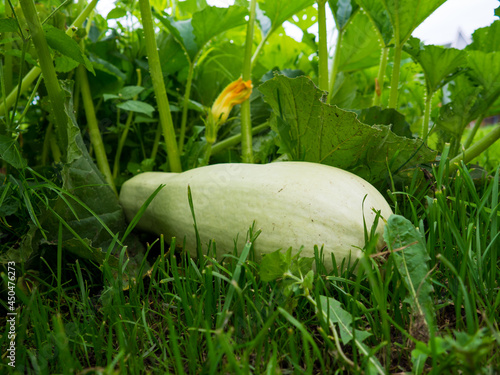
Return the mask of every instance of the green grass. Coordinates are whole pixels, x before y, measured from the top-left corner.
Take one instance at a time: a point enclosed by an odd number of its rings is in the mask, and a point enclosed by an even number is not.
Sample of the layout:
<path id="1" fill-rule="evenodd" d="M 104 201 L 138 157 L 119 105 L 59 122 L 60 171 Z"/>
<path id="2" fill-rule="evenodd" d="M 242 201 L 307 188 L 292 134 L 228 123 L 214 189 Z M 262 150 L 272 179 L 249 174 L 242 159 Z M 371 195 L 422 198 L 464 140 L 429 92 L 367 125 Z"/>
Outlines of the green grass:
<path id="1" fill-rule="evenodd" d="M 436 323 L 429 341 L 422 340 L 411 304 L 406 303 L 407 292 L 391 255 L 373 256 L 373 238 L 367 244 L 366 254 L 358 265 L 344 263 L 329 275 L 325 275 L 318 252 L 312 282 L 302 273 L 268 282 L 263 281 L 250 244 L 215 261 L 216 243 L 202 249 L 206 255 L 203 260 L 194 260 L 168 246 L 161 238 L 151 244 L 141 266 L 149 271 L 144 278 L 131 281 L 124 291 L 125 252 L 115 242 L 109 246 L 120 253 L 120 266 L 117 271 L 106 262 L 98 269 L 90 263 L 63 254 L 60 245 L 57 253 L 42 255 L 40 273 L 27 272 L 23 277 L 24 287 L 17 287 L 17 304 L 16 373 L 39 374 L 191 373 L 195 374 L 302 373 L 311 374 L 324 373 L 353 374 L 375 369 L 374 363 L 379 363 L 383 373 L 409 372 L 442 374 L 446 373 L 489 374 L 500 369 L 500 329 L 499 208 L 499 175 L 475 182 L 467 169 L 461 168 L 453 179 L 446 177 L 446 166 L 443 162 L 434 172 L 435 183 L 428 189 L 411 185 L 404 191 L 391 193 L 398 214 L 405 216 L 425 235 L 427 252 L 430 257 L 428 276 L 433 286 L 432 299 Z M 347 312 L 357 335 L 368 331 L 371 336 L 347 341 L 340 337 L 339 323 L 322 313 L 327 308 L 317 303 L 338 300 L 343 311 Z M 258 241 L 257 233 L 250 227 L 247 239 Z M 0 344 L 4 349 L 9 340 L 5 329 Z M 2 372 L 7 368 L 4 357 Z M 18 277 L 25 271 L 18 269 Z"/>

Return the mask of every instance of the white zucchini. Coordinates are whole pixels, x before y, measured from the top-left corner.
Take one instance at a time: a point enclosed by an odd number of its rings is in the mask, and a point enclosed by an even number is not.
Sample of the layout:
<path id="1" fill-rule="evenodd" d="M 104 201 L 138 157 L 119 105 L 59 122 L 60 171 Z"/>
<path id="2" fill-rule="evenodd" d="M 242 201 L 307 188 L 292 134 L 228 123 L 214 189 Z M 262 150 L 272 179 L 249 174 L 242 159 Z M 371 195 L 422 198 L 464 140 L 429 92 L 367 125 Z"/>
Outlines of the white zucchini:
<path id="1" fill-rule="evenodd" d="M 358 257 L 364 244 L 363 214 L 366 220 L 367 228 L 371 228 L 375 215 L 371 208 L 379 209 L 386 220 L 392 213 L 391 208 L 381 194 L 368 182 L 353 174 L 340 169 L 308 162 L 278 162 L 263 165 L 249 164 L 216 164 L 179 173 L 149 172 L 135 176 L 123 184 L 120 194 L 120 200 L 128 220 L 132 219 L 144 202 L 160 184 L 166 185 L 154 199 L 138 224 L 139 229 L 164 235 L 167 240 L 175 236 L 180 243 L 186 238 L 186 246 L 192 256 L 196 256 L 196 240 L 186 187 L 190 185 L 198 230 L 204 247 L 213 238 L 216 242 L 218 255 L 234 251 L 234 238 L 239 237 L 240 250 L 249 228 L 255 220 L 256 228 L 263 230 L 255 243 L 255 251 L 258 256 L 292 246 L 295 253 L 303 245 L 302 256 L 314 256 L 314 245 L 324 246 L 326 265 L 331 269 L 330 253 L 333 253 L 338 263 L 351 252 L 351 257 Z M 383 220 L 379 220 L 377 231 L 380 235 L 378 247 L 383 247 Z"/>

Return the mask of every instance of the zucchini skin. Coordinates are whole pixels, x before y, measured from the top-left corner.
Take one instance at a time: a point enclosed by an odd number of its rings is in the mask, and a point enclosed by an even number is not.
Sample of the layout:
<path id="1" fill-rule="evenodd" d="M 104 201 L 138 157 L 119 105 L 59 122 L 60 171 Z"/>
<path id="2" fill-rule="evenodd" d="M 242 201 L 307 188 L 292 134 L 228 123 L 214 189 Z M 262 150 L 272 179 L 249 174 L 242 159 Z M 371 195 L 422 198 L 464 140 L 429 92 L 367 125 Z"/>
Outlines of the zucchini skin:
<path id="1" fill-rule="evenodd" d="M 328 270 L 332 268 L 331 253 L 339 263 L 350 254 L 353 258 L 359 257 L 364 243 L 363 212 L 365 217 L 367 228 L 371 228 L 376 214 L 371 209 L 380 210 L 383 218 L 387 219 L 393 213 L 386 200 L 371 184 L 350 172 L 324 165 L 306 162 L 278 162 L 264 165 L 232 163 L 210 165 L 180 173 L 148 172 L 137 175 L 123 184 L 119 198 L 127 219 L 131 220 L 146 200 L 161 183 L 165 185 L 152 202 L 137 225 L 138 229 L 164 235 L 167 239 L 176 237 L 181 244 L 185 237 L 186 248 L 192 256 L 196 257 L 196 239 L 191 211 L 189 206 L 187 189 L 190 185 L 198 230 L 204 248 L 210 239 L 215 239 L 218 256 L 233 252 L 236 238 L 240 250 L 248 229 L 255 220 L 255 228 L 263 230 L 254 245 L 255 254 L 259 257 L 279 249 L 293 248 L 294 253 L 304 246 L 301 256 L 314 257 L 314 244 L 321 248 L 324 244 L 325 264 Z M 380 219 L 377 229 L 379 234 L 378 249 L 385 245 L 382 237 L 384 221 Z"/>

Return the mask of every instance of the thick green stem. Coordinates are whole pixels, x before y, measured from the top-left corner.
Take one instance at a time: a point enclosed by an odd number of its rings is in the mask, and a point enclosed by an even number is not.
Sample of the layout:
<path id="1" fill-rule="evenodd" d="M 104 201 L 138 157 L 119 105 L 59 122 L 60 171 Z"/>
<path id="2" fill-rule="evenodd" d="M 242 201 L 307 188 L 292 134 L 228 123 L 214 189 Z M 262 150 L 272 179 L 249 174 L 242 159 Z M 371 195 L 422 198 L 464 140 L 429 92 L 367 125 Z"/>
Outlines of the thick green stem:
<path id="1" fill-rule="evenodd" d="M 80 82 L 81 94 L 83 104 L 86 116 L 91 142 L 94 149 L 98 168 L 104 176 L 106 181 L 115 192 L 116 194 L 116 189 L 107 158 L 107 156 L 99 129 L 98 123 L 95 112 L 86 70 L 84 66 L 80 65 L 77 69 L 77 78 Z"/>
<path id="2" fill-rule="evenodd" d="M 253 151 L 252 132 L 251 115 L 250 100 L 245 100 L 241 105 L 240 118 L 241 122 L 242 146 L 242 161 L 245 163 L 253 163 Z M 245 82 L 251 79 L 252 65 L 252 54 L 254 35 L 254 27 L 256 15 L 256 0 L 251 0 L 250 7 L 250 17 L 247 26 L 244 61 L 243 62 L 242 78 Z"/>
<path id="3" fill-rule="evenodd" d="M 228 138 L 227 138 L 222 141 L 218 142 L 212 146 L 211 151 L 211 156 L 221 152 L 230 147 L 232 147 L 240 143 L 242 138 L 242 134 L 241 133 Z M 270 126 L 269 122 L 266 122 L 262 124 L 252 128 L 252 135 L 256 134 Z"/>
<path id="4" fill-rule="evenodd" d="M 319 89 L 325 91 L 329 90 L 328 63 L 328 53 L 327 40 L 326 17 L 326 0 L 318 0 L 318 26 L 319 30 L 318 49 L 318 57 L 319 61 L 318 72 L 318 81 Z"/>
<path id="5" fill-rule="evenodd" d="M 403 45 L 397 45 L 394 49 L 393 68 L 391 80 L 391 88 L 389 100 L 389 108 L 397 109 L 398 95 L 398 91 L 400 72 L 400 68 L 402 51 Z"/>
<path id="6" fill-rule="evenodd" d="M 472 129 L 463 145 L 466 150 L 472 143 L 477 132 L 480 127 L 482 122 L 483 122 L 485 115 L 484 111 L 476 120 L 473 128 Z"/>
<path id="7" fill-rule="evenodd" d="M 431 110 L 433 94 L 435 93 L 427 93 L 426 99 L 425 102 L 425 106 L 423 122 L 422 133 L 422 139 L 426 142 L 428 136 L 430 119 Z"/>
<path id="8" fill-rule="evenodd" d="M 148 0 L 139 0 L 140 9 L 144 34 L 148 59 L 149 69 L 157 103 L 157 109 L 159 113 L 159 119 L 162 129 L 167 149 L 169 165 L 172 172 L 181 172 L 182 168 L 176 140 L 176 136 L 174 128 L 167 95 L 162 72 L 155 36 L 154 26 L 152 17 L 151 8 Z"/>
<path id="9" fill-rule="evenodd" d="M 372 106 L 381 106 L 381 101 L 382 95 L 384 88 L 384 83 L 389 53 L 389 47 L 383 47 L 382 50 L 377 78 L 375 91 Z"/>
<path id="10" fill-rule="evenodd" d="M 85 20 L 93 10 L 97 4 L 98 0 L 93 0 L 82 12 L 75 20 L 71 26 L 66 30 L 66 35 L 72 36 L 75 30 L 81 26 Z M 40 67 L 33 67 L 25 76 L 22 81 L 19 91 L 21 93 L 25 92 L 29 88 L 36 78 L 40 75 L 41 71 Z M 10 109 L 16 100 L 18 92 L 19 85 L 18 85 L 12 89 L 12 90 L 7 96 L 5 100 L 0 102 L 0 116 L 4 115 L 8 109 Z"/>
<path id="11" fill-rule="evenodd" d="M 334 56 L 330 73 L 329 91 L 328 95 L 327 102 L 330 103 L 332 98 L 336 79 L 339 69 L 341 45 L 343 37 L 343 29 L 338 29 L 337 41 L 336 43 Z"/>
<path id="12" fill-rule="evenodd" d="M 475 143 L 450 161 L 450 168 L 449 166 L 450 173 L 456 171 L 458 167 L 459 162 L 463 160 L 464 164 L 468 163 L 483 152 L 500 139 L 500 125 L 497 125 L 484 137 L 482 139 Z"/>
<path id="13" fill-rule="evenodd" d="M 56 133 L 58 137 L 63 143 L 67 143 L 67 135 L 66 131 L 68 119 L 64 108 L 65 96 L 60 86 L 55 70 L 52 57 L 46 40 L 45 35 L 34 4 L 33 0 L 20 0 L 20 4 L 24 14 L 31 33 L 32 40 L 38 56 L 39 63 L 44 79 L 45 86 L 50 100 L 56 127 Z"/>
<path id="14" fill-rule="evenodd" d="M 13 55 L 8 52 L 12 49 L 12 42 L 6 42 L 4 48 L 6 52 L 4 56 L 5 61 L 3 71 L 3 77 L 5 88 L 5 92 L 9 92 L 12 90 L 13 80 L 12 82 L 13 74 Z M 6 1 L 5 12 L 5 16 L 8 17 L 12 16 L 12 11 L 10 7 Z M 4 33 L 4 40 L 12 38 L 12 33 Z"/>
<path id="15" fill-rule="evenodd" d="M 179 153 L 182 154 L 183 149 L 186 130 L 187 119 L 188 109 L 189 102 L 193 76 L 194 72 L 195 62 L 191 62 L 189 67 L 186 85 L 185 90 L 182 112 L 181 125 L 178 145 L 179 149 Z"/>
<path id="16" fill-rule="evenodd" d="M 115 156 L 114 164 L 113 169 L 113 179 L 117 178 L 119 170 L 121 153 L 127 138 L 128 133 L 134 116 L 134 112 L 129 111 L 124 130 L 122 133 L 117 146 L 117 150 Z M 137 86 L 141 86 L 142 82 L 141 69 L 136 70 L 138 76 L 137 81 Z M 137 94 L 133 99 L 136 100 L 137 98 Z"/>

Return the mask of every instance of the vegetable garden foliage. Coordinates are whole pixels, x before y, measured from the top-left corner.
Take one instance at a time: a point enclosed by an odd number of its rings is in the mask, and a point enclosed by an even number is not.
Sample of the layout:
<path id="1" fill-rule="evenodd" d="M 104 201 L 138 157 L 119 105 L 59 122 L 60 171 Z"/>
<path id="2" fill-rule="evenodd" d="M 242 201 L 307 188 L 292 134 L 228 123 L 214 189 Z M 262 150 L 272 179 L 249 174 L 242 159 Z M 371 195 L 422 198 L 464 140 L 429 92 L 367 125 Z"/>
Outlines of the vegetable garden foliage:
<path id="1" fill-rule="evenodd" d="M 413 368 L 416 374 L 429 370 L 429 362 L 437 369 L 454 368 L 450 358 L 472 371 L 498 337 L 498 221 L 498 179 L 500 126 L 481 127 L 484 121 L 500 112 L 500 19 L 474 32 L 471 43 L 464 50 L 424 44 L 410 34 L 446 0 L 317 0 L 238 0 L 228 8 L 209 6 L 205 0 L 116 0 L 116 7 L 106 15 L 94 12 L 97 0 L 73 2 L 20 0 L 0 4 L 0 97 L 0 262 L 16 261 L 22 279 L 48 286 L 51 270 L 57 270 L 58 297 L 61 302 L 63 259 L 81 271 L 79 262 L 102 271 L 106 288 L 101 302 L 108 315 L 113 298 L 122 303 L 129 278 L 140 282 L 146 273 L 153 280 L 160 264 L 144 255 L 153 249 L 141 235 L 132 234 L 135 223 L 126 223 L 116 195 L 124 181 L 143 171 L 183 171 L 211 163 L 242 162 L 266 163 L 281 160 L 311 161 L 346 169 L 368 180 L 390 196 L 397 215 L 389 219 L 384 237 L 392 254 L 385 262 L 375 262 L 367 227 L 365 253 L 359 275 L 346 271 L 321 279 L 320 248 L 313 273 L 310 260 L 281 253 L 268 256 L 268 262 L 250 267 L 241 263 L 230 270 L 232 280 L 223 275 L 225 266 L 214 263 L 207 272 L 205 260 L 191 261 L 184 270 L 191 278 L 204 274 L 206 299 L 223 301 L 211 287 L 213 281 L 259 280 L 263 292 L 270 284 L 282 293 L 274 313 L 259 318 L 267 331 L 276 321 L 298 330 L 307 358 L 286 364 L 294 368 L 325 369 L 318 339 L 335 353 L 334 363 L 349 372 L 364 371 L 378 373 Z M 206 142 L 205 129 L 209 109 L 224 88 L 241 77 L 252 80 L 253 90 L 250 99 L 223 116 L 225 121 L 217 126 L 216 143 Z M 223 350 L 208 348 L 211 358 L 228 357 L 227 371 L 241 370 L 237 357 L 249 359 L 263 338 L 258 334 L 243 353 L 231 351 L 228 346 L 233 337 L 216 336 Z M 233 302 L 242 290 L 226 285 L 219 290 L 231 291 L 226 305 L 208 304 L 201 315 L 219 314 L 218 325 L 202 327 L 209 338 L 211 329 L 227 329 L 229 309 L 246 310 Z M 457 333 L 438 335 L 440 315 L 429 300 L 454 309 Z M 390 355 L 394 329 L 412 345 L 410 351 L 399 338 L 397 352 L 407 362 L 396 366 Z M 315 315 L 314 325 L 322 328 L 315 337 L 292 314 L 298 310 Z M 329 51 L 324 11 L 332 11 L 336 26 L 334 47 Z M 186 307 L 193 286 L 175 276 L 176 290 Z M 266 364 L 269 373 L 282 364 L 277 341 Z M 284 23 L 292 23 L 304 32 L 300 42 L 287 35 Z M 178 372 L 183 369 L 184 354 L 174 352 L 175 366 Z M 161 277 L 177 271 L 175 259 L 171 258 Z M 462 164 L 476 163 L 479 179 Z M 319 36 L 311 34 L 308 29 L 318 22 Z M 194 348 L 201 334 L 184 345 Z M 61 320 L 52 322 L 62 336 Z M 410 323 L 397 309 L 409 311 Z M 493 352 L 491 363 L 498 364 L 498 352 Z M 362 296 L 362 304 L 355 304 L 352 296 Z M 197 361 L 189 353 L 190 371 Z M 243 251 L 244 258 L 252 251 L 249 244 Z M 169 321 L 169 330 L 176 332 L 174 321 Z M 335 293 L 324 285 L 330 280 Z M 193 328 L 194 314 L 186 324 Z M 65 358 L 75 359 L 61 348 Z M 480 320 L 475 312 L 486 311 Z"/>

